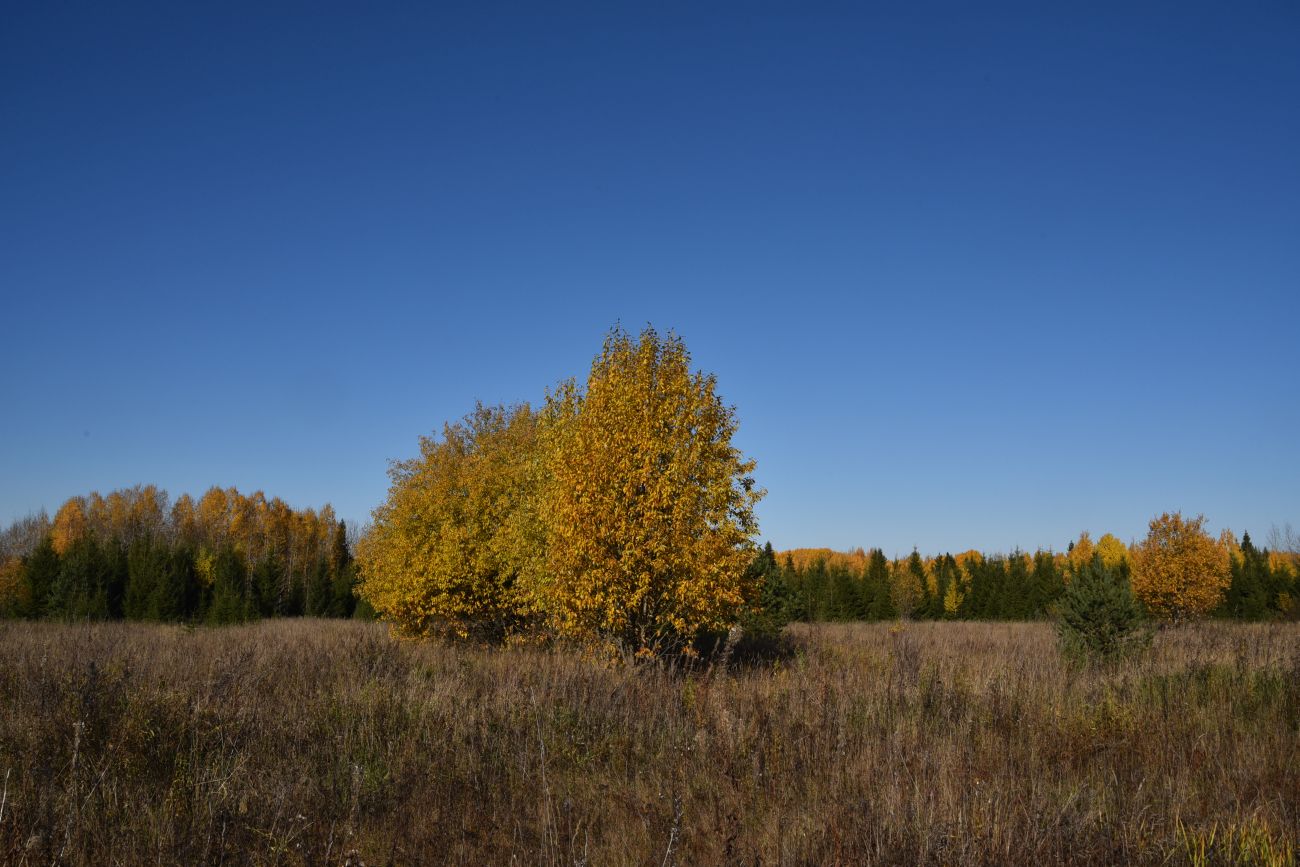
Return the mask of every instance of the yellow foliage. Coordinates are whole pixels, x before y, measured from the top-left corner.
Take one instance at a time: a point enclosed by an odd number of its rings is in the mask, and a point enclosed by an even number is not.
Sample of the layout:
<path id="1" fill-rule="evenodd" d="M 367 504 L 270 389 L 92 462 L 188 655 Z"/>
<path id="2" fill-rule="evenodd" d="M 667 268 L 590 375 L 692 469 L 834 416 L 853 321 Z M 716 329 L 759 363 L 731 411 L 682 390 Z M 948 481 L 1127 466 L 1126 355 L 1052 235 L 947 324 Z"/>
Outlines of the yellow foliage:
<path id="1" fill-rule="evenodd" d="M 851 552 L 835 551 L 829 548 L 801 548 L 776 553 L 779 561 L 788 555 L 795 568 L 804 570 L 820 559 L 827 568 L 846 567 L 855 574 L 862 574 L 867 564 L 868 556 L 861 547 Z"/>
<path id="2" fill-rule="evenodd" d="M 56 514 L 52 528 L 52 539 L 55 550 L 62 556 L 71 545 L 88 535 L 89 527 L 84 498 L 74 497 L 66 501 Z"/>
<path id="3" fill-rule="evenodd" d="M 10 616 L 27 610 L 30 600 L 30 587 L 24 579 L 24 565 L 19 557 L 11 557 L 0 563 L 0 616 Z"/>
<path id="4" fill-rule="evenodd" d="M 1088 531 L 1084 531 L 1069 552 L 1067 557 L 1071 572 L 1076 573 L 1091 562 L 1096 551 Z"/>
<path id="5" fill-rule="evenodd" d="M 749 476 L 755 465 L 730 444 L 737 425 L 734 411 L 717 397 L 714 377 L 690 371 L 690 358 L 682 339 L 647 329 L 636 339 L 619 329 L 610 333 L 592 367 L 584 393 L 569 381 L 548 396 L 543 421 L 545 476 L 541 512 L 547 528 L 546 579 L 538 588 L 548 621 L 561 636 L 607 639 L 629 653 L 644 648 L 655 652 L 681 643 L 699 630 L 725 628 L 756 597 L 757 589 L 745 575 L 757 526 L 752 509 L 763 493 Z"/>
<path id="6" fill-rule="evenodd" d="M 1269 550 L 1268 555 L 1269 568 L 1276 572 L 1289 571 L 1300 575 L 1300 555 L 1289 551 Z"/>
<path id="7" fill-rule="evenodd" d="M 964 600 L 964 594 L 961 589 L 959 581 L 953 579 L 949 584 L 944 597 L 943 604 L 945 616 L 951 619 L 956 616 Z"/>
<path id="8" fill-rule="evenodd" d="M 1204 530 L 1204 516 L 1185 520 L 1180 513 L 1165 513 L 1151 521 L 1149 535 L 1133 550 L 1132 589 L 1152 614 L 1162 619 L 1177 621 L 1206 614 L 1218 605 L 1230 582 L 1229 553 Z"/>
<path id="9" fill-rule="evenodd" d="M 215 582 L 216 553 L 210 550 L 203 549 L 196 553 L 195 562 L 195 571 L 201 585 L 207 588 L 211 588 Z"/>
<path id="10" fill-rule="evenodd" d="M 203 496 L 198 503 L 196 514 L 200 534 L 209 544 L 218 545 L 223 544 L 226 540 L 230 517 L 229 512 L 229 502 L 225 491 L 214 485 Z"/>
<path id="11" fill-rule="evenodd" d="M 922 587 L 920 582 L 922 578 L 911 570 L 907 559 L 897 559 L 891 562 L 890 574 L 891 580 L 891 596 L 895 607 L 899 614 L 906 617 L 911 615 L 921 599 Z"/>
<path id="12" fill-rule="evenodd" d="M 717 397 L 713 377 L 691 372 L 683 341 L 648 329 L 636 339 L 617 329 L 609 334 L 582 391 L 571 379 L 548 394 L 544 411 L 480 407 L 460 423 L 446 426 L 441 439 L 422 438 L 420 457 L 392 465 L 390 493 L 355 552 L 361 569 L 360 595 L 406 635 L 438 631 L 507 639 L 523 627 L 544 624 L 558 637 L 604 642 L 605 648 L 648 659 L 670 649 L 682 649 L 701 630 L 727 628 L 758 595 L 754 578 L 745 576 L 753 555 L 754 505 L 762 495 L 749 477 L 754 465 L 730 444 L 736 428 L 735 413 Z"/>
<path id="13" fill-rule="evenodd" d="M 531 609 L 531 571 L 540 537 L 535 511 L 537 432 L 536 416 L 526 405 L 513 409 L 480 407 L 461 423 L 445 426 L 442 439 L 422 438 L 420 457 L 394 464 L 390 471 L 391 485 L 387 501 L 375 510 L 373 527 L 359 542 L 356 555 L 362 570 L 361 595 L 399 630 L 409 636 L 444 629 L 463 636 L 472 632 L 500 639 L 521 622 Z"/>
<path id="14" fill-rule="evenodd" d="M 194 500 L 187 494 L 182 494 L 173 504 L 171 512 L 171 519 L 173 530 L 180 541 L 192 543 L 197 539 L 198 535 Z"/>
<path id="15" fill-rule="evenodd" d="M 1096 543 L 1095 553 L 1100 556 L 1104 565 L 1110 568 L 1117 568 L 1129 561 L 1130 555 L 1128 547 L 1113 534 L 1106 533 Z"/>
<path id="16" fill-rule="evenodd" d="M 1219 535 L 1218 543 L 1231 557 L 1242 558 L 1242 550 L 1239 542 L 1234 533 L 1229 529 L 1225 528 Z"/>

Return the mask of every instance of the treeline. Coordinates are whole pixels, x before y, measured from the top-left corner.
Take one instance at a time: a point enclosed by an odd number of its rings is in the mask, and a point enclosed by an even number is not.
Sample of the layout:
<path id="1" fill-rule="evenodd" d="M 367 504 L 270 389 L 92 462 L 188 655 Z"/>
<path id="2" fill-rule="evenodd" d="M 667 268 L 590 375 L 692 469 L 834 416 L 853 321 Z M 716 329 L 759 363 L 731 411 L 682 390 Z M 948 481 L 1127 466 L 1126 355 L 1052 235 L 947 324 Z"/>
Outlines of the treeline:
<path id="1" fill-rule="evenodd" d="M 800 549 L 777 554 L 769 543 L 758 555 L 752 568 L 763 589 L 759 615 L 765 622 L 889 620 L 893 618 L 983 620 L 1028 620 L 1053 618 L 1068 582 L 1096 556 L 1127 582 L 1133 569 L 1130 548 L 1109 533 L 1094 543 L 1086 532 L 1063 553 L 1044 550 L 987 555 L 976 551 L 924 557 L 914 550 L 908 557 L 890 559 L 879 549 L 838 552 L 827 549 Z M 1238 540 L 1227 532 L 1219 540 L 1229 564 L 1230 580 L 1211 616 L 1254 621 L 1300 618 L 1300 559 L 1294 551 L 1257 548 L 1248 533 Z"/>
<path id="2" fill-rule="evenodd" d="M 356 574 L 347 527 L 327 504 L 319 510 L 295 510 L 278 498 L 267 499 L 260 491 L 246 497 L 234 488 L 211 487 L 198 501 L 184 494 L 171 503 L 166 492 L 150 485 L 68 499 L 51 520 L 43 513 L 17 521 L 0 534 L 0 616 L 72 620 L 147 620 L 224 624 L 275 616 L 351 617 L 357 614 Z"/>

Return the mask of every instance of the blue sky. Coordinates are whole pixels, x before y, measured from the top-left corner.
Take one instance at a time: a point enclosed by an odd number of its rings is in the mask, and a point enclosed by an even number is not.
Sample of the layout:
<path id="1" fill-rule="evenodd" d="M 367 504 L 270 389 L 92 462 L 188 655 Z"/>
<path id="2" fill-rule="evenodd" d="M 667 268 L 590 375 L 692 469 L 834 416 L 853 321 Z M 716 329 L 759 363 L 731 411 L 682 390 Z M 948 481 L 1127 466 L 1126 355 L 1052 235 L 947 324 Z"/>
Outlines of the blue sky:
<path id="1" fill-rule="evenodd" d="M 0 521 L 81 493 L 153 481 L 175 494 L 229 484 L 363 520 L 386 493 L 386 460 L 414 454 L 418 437 L 483 402 L 537 401 L 556 380 L 584 373 L 612 323 L 677 330 L 741 417 L 739 445 L 759 462 L 762 534 L 779 546 L 880 546 L 889 552 L 1062 547 L 1082 529 L 1139 537 L 1152 514 L 1176 508 L 1261 537 L 1272 523 L 1300 522 L 1300 348 L 1300 10 L 1284 4 L 1108 4 L 1089 11 L 1060 4 L 653 4 L 330 5 L 34 4 L 7 7 L 0 33 L 0 370 Z"/>

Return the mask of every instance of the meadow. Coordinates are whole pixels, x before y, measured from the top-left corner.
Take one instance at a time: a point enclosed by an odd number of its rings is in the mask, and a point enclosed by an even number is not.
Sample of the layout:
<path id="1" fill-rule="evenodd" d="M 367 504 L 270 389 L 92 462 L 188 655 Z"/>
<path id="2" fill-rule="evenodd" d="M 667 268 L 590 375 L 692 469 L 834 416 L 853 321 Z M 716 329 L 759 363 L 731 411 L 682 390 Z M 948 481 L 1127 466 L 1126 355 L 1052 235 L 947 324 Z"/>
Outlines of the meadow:
<path id="1" fill-rule="evenodd" d="M 760 664 L 739 660 L 688 671 L 602 664 L 575 651 L 529 647 L 500 649 L 392 639 L 381 624 L 288 618 L 222 629 L 138 624 L 0 623 L 0 864 L 815 864 L 1294 863 L 1300 842 L 1300 624 L 1247 625 L 1213 622 L 1160 631 L 1146 655 L 1105 669 L 1075 669 L 1061 660 L 1050 624 L 886 623 L 789 627 L 790 655 Z"/>

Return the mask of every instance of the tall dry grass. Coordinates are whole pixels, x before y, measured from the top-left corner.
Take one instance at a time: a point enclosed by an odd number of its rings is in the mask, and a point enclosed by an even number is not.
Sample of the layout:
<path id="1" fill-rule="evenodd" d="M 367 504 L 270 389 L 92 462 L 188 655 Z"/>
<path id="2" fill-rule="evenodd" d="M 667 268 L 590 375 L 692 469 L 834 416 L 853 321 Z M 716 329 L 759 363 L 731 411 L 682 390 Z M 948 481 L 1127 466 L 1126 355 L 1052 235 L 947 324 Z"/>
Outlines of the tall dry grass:
<path id="1" fill-rule="evenodd" d="M 500 651 L 392 641 L 380 626 L 328 621 L 281 621 L 224 630 L 130 625 L 0 624 L 0 864 L 488 864 L 800 864 L 1293 863 L 1300 832 L 1300 627 L 1211 624 L 1160 633 L 1149 656 L 1106 671 L 1077 671 L 1062 664 L 1048 625 L 935 624 L 796 627 L 797 655 L 773 666 L 687 673 L 601 667 L 572 653 L 523 648 Z"/>

